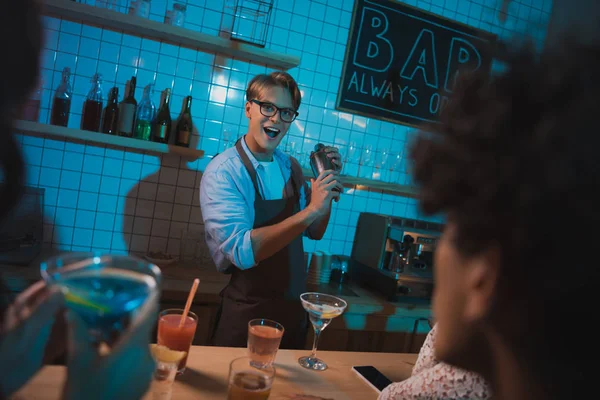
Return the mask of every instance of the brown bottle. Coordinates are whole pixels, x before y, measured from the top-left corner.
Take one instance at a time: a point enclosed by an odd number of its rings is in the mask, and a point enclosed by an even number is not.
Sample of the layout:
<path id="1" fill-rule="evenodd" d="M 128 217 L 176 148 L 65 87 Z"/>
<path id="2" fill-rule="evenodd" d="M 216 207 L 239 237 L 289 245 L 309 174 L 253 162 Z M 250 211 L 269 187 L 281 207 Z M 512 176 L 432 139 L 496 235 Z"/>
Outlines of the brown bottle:
<path id="1" fill-rule="evenodd" d="M 107 105 L 104 110 L 103 122 L 102 127 L 102 132 L 107 134 L 116 135 L 118 127 L 119 111 L 118 101 L 119 91 L 117 87 L 113 87 L 109 94 L 109 99 Z"/>
<path id="2" fill-rule="evenodd" d="M 175 144 L 179 146 L 186 147 L 190 147 L 190 141 L 193 130 L 193 126 L 191 112 L 192 97 L 187 95 L 186 100 L 185 107 L 181 115 L 176 127 L 175 135 Z"/>
<path id="3" fill-rule="evenodd" d="M 86 100 L 84 103 L 81 127 L 84 130 L 92 131 L 96 132 L 100 131 L 102 112 L 102 106 L 103 100 L 101 84 L 102 82 L 102 75 L 97 73 L 92 79 L 92 87 L 89 92 Z"/>
<path id="4" fill-rule="evenodd" d="M 55 93 L 52 106 L 50 123 L 53 125 L 64 126 L 68 125 L 69 116 L 72 94 L 72 90 L 70 82 L 71 71 L 69 67 L 64 67 L 62 74 L 62 80 Z"/>

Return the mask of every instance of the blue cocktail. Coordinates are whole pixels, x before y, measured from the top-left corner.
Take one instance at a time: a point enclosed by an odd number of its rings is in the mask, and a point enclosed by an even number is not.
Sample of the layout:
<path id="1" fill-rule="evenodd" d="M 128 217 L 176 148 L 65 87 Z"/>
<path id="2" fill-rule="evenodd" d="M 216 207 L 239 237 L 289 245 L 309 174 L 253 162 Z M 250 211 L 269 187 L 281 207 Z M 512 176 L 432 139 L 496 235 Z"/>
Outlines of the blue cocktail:
<path id="1" fill-rule="evenodd" d="M 109 342 L 128 325 L 135 313 L 151 294 L 156 294 L 159 288 L 161 274 L 159 268 L 155 265 L 131 256 L 114 255 L 105 253 L 69 253 L 42 262 L 41 267 L 42 276 L 47 283 L 58 285 L 63 292 L 69 308 L 78 314 L 88 327 L 93 341 L 102 342 Z"/>

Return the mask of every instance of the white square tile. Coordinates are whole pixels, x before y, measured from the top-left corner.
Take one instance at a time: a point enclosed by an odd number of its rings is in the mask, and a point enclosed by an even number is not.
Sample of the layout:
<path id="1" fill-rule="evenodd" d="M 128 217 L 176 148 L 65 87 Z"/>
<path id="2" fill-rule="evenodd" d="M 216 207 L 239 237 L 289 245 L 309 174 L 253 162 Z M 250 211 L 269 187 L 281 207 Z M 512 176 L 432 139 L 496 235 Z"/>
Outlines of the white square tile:
<path id="1" fill-rule="evenodd" d="M 188 222 L 190 218 L 190 206 L 182 205 L 177 205 L 179 204 L 175 205 L 174 206 L 172 216 L 172 221 Z"/>
<path id="2" fill-rule="evenodd" d="M 194 189 L 190 188 L 177 187 L 175 195 L 175 203 L 178 204 L 190 205 L 192 204 Z"/>
<path id="3" fill-rule="evenodd" d="M 170 221 L 172 216 L 173 208 L 173 203 L 159 202 L 157 200 L 154 213 L 154 218 L 157 219 L 168 220 Z"/>
<path id="4" fill-rule="evenodd" d="M 175 155 L 168 154 L 162 156 L 162 160 L 161 165 L 163 167 L 167 167 L 178 168 L 180 163 L 180 157 Z M 173 184 L 175 183 L 170 183 Z"/>
<path id="5" fill-rule="evenodd" d="M 141 235 L 137 235 L 133 234 L 131 238 L 130 250 L 132 251 L 139 252 L 144 252 L 144 253 L 148 251 L 149 238 L 151 238 L 149 236 Z"/>
<path id="6" fill-rule="evenodd" d="M 168 202 L 172 203 L 174 201 L 175 197 L 176 186 L 173 186 L 169 184 L 159 184 L 157 190 L 156 200 L 159 201 L 164 202 Z"/>
<path id="7" fill-rule="evenodd" d="M 169 237 L 172 238 L 180 239 L 181 238 L 184 231 L 187 231 L 189 225 L 185 222 L 172 222 L 170 228 Z"/>
<path id="8" fill-rule="evenodd" d="M 118 231 L 120 230 L 125 233 L 132 233 L 133 229 L 133 225 L 134 217 L 132 216 L 123 216 L 121 220 L 119 217 L 115 218 L 115 222 L 114 231 Z"/>
<path id="9" fill-rule="evenodd" d="M 192 206 L 191 208 L 190 219 L 190 223 L 197 224 L 201 224 L 203 223 L 203 219 L 201 209 L 200 207 Z"/>
<path id="10" fill-rule="evenodd" d="M 157 194 L 158 185 L 155 183 L 143 181 L 139 183 L 138 192 L 138 198 L 148 200 L 156 200 Z"/>
<path id="11" fill-rule="evenodd" d="M 197 175 L 198 175 L 197 171 L 187 170 L 180 170 L 178 176 L 177 186 L 193 188 L 195 184 L 196 176 Z"/>
<path id="12" fill-rule="evenodd" d="M 148 250 L 150 252 L 165 252 L 167 248 L 168 239 L 167 238 L 157 237 L 151 237 L 149 241 Z"/>
<path id="13" fill-rule="evenodd" d="M 154 201 L 139 199 L 138 200 L 136 206 L 136 211 L 135 215 L 138 216 L 151 218 L 153 216 L 155 203 Z"/>
<path id="14" fill-rule="evenodd" d="M 165 220 L 158 219 L 154 219 L 152 223 L 152 227 L 151 234 L 152 236 L 161 237 L 168 237 L 170 229 L 170 225 L 171 223 L 169 219 L 171 218 L 167 219 L 163 219 Z"/>
<path id="15" fill-rule="evenodd" d="M 179 239 L 174 239 L 172 238 L 168 240 L 167 252 L 172 255 L 176 255 L 178 256 L 180 252 L 180 246 L 181 240 Z"/>
<path id="16" fill-rule="evenodd" d="M 176 168 L 165 167 L 161 167 L 160 172 L 159 183 L 164 184 L 175 185 L 177 181 L 178 175 L 178 169 Z"/>
<path id="17" fill-rule="evenodd" d="M 161 237 L 168 237 L 169 235 L 169 230 L 171 226 L 171 222 L 169 217 L 169 219 L 154 219 L 152 222 L 152 230 L 151 234 L 152 236 Z"/>
<path id="18" fill-rule="evenodd" d="M 146 235 L 150 235 L 152 227 L 152 221 L 154 221 L 150 218 L 140 217 L 135 217 L 133 225 L 133 233 L 136 234 Z"/>

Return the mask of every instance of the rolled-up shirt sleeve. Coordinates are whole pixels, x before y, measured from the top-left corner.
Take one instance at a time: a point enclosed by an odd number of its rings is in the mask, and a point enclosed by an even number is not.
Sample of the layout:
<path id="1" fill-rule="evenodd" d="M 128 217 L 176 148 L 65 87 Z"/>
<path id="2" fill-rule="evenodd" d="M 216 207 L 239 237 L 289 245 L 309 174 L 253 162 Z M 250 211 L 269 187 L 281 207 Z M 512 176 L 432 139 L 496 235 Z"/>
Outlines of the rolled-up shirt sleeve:
<path id="1" fill-rule="evenodd" d="M 206 235 L 210 236 L 212 243 L 209 247 L 218 269 L 223 272 L 227 269 L 227 261 L 242 269 L 247 269 L 256 265 L 250 237 L 253 226 L 252 213 L 239 188 L 229 173 L 223 170 L 206 172 L 202 178 L 200 192 L 200 200 Z"/>

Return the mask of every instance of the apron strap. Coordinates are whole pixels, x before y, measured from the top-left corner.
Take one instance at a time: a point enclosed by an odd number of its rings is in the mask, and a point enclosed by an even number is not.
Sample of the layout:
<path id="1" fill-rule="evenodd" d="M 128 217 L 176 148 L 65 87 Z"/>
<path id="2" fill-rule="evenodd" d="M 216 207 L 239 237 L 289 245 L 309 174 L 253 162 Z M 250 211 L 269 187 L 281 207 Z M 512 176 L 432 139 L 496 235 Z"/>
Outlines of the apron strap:
<path id="1" fill-rule="evenodd" d="M 296 196 L 300 197 L 300 189 L 304 183 L 304 176 L 301 167 L 299 163 L 294 157 L 290 156 L 291 168 L 291 179 L 294 192 Z"/>
<path id="2" fill-rule="evenodd" d="M 243 137 L 236 142 L 235 146 L 247 171 L 249 174 L 255 189 L 256 194 L 257 198 L 262 198 L 258 185 L 256 171 L 253 166 L 249 158 L 244 150 L 240 141 L 243 140 Z"/>

